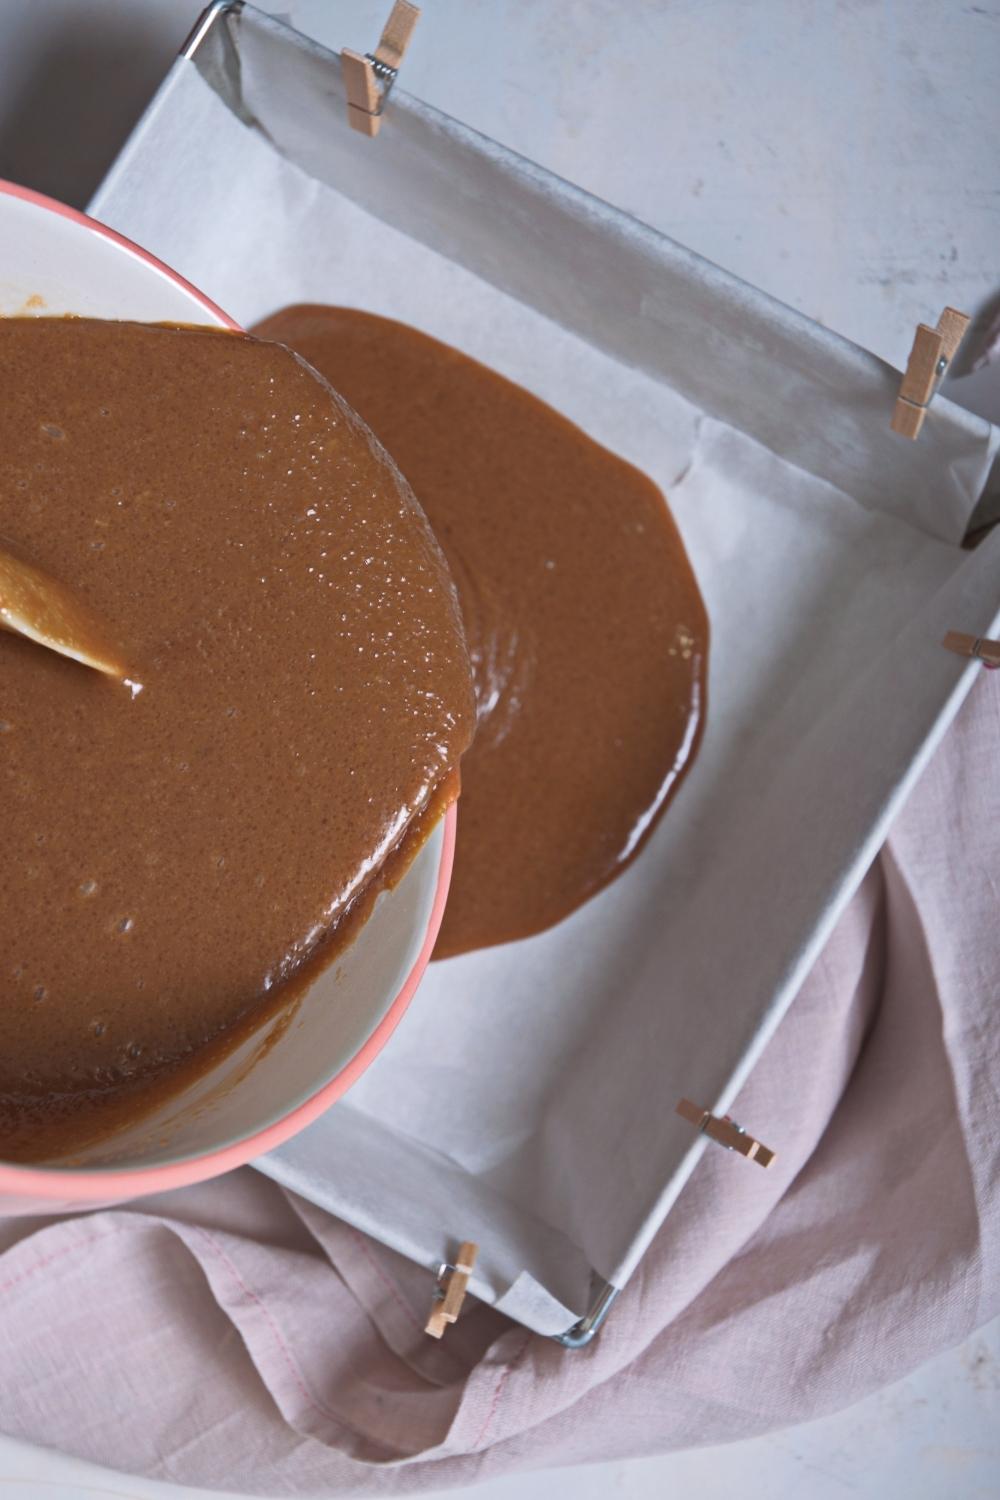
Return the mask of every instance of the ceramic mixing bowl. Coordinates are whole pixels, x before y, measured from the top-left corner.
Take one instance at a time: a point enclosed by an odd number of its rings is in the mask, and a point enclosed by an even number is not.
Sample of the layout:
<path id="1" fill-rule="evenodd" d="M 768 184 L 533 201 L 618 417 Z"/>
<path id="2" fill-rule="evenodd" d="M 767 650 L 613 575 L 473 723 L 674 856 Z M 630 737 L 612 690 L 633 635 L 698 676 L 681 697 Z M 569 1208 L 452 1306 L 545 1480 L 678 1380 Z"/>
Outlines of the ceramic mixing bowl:
<path id="1" fill-rule="evenodd" d="M 347 1090 L 382 1049 L 409 1004 L 430 957 L 448 893 L 457 816 L 453 805 L 432 833 L 395 889 L 380 895 L 373 914 L 354 942 L 310 987 L 290 1019 L 275 1016 L 228 1057 L 154 1113 L 68 1160 L 32 1167 L 3 1164 L 0 1142 L 0 1213 L 46 1213 L 111 1203 L 212 1177 L 262 1155 L 303 1129 Z M 12 184 L 0 183 L 0 316 L 71 315 L 237 327 L 219 308 L 166 266 L 110 230 L 70 209 Z"/>

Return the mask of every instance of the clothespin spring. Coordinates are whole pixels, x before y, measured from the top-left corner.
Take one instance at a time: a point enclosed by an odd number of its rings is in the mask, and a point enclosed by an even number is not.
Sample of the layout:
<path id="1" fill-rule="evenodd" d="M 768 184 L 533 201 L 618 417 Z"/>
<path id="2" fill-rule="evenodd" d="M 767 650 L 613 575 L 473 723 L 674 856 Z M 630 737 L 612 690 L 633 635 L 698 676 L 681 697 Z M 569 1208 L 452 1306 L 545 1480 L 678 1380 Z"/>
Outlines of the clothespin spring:
<path id="1" fill-rule="evenodd" d="M 697 1130 L 728 1150 L 734 1151 L 764 1167 L 770 1167 L 777 1154 L 751 1135 L 728 1116 L 720 1117 L 682 1097 L 676 1106 L 676 1113 L 693 1125 Z"/>
<path id="2" fill-rule="evenodd" d="M 341 69 L 348 101 L 347 115 L 351 128 L 372 138 L 379 132 L 382 112 L 398 74 L 398 69 L 419 16 L 419 8 L 405 0 L 396 0 L 375 51 L 362 54 L 346 48 L 341 51 Z"/>
<path id="3" fill-rule="evenodd" d="M 1000 669 L 1000 640 L 978 637 L 955 631 L 948 631 L 941 644 L 948 650 L 963 657 L 976 659 L 988 670 Z"/>
<path id="4" fill-rule="evenodd" d="M 439 1339 L 446 1330 L 447 1325 L 456 1321 L 465 1299 L 469 1280 L 474 1268 L 479 1248 L 474 1242 L 463 1242 L 454 1263 L 444 1262 L 439 1268 L 431 1310 L 424 1332 Z"/>
<path id="5" fill-rule="evenodd" d="M 970 320 L 968 316 L 952 308 L 945 308 L 936 328 L 923 324 L 918 325 L 910 355 L 895 404 L 891 423 L 892 431 L 913 441 L 919 435 L 930 404 L 944 375 L 957 352 Z"/>

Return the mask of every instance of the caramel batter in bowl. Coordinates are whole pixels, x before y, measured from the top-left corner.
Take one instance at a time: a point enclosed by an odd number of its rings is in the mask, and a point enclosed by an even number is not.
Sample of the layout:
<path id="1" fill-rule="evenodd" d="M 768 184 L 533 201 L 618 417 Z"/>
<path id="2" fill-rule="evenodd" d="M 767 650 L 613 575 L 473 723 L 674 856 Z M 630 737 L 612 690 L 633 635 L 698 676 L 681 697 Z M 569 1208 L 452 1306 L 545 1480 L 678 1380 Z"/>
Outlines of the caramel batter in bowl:
<path id="1" fill-rule="evenodd" d="M 186 1081 L 294 988 L 295 976 L 336 950 L 388 860 L 453 773 L 474 729 L 469 660 L 450 575 L 427 521 L 395 467 L 344 403 L 292 352 L 231 333 L 79 320 L 0 320 L 0 543 L 55 576 L 109 623 L 127 656 L 130 686 L 104 677 L 22 638 L 0 633 L 0 1157 L 36 1160 Z"/>
<path id="2" fill-rule="evenodd" d="M 455 870 L 436 958 L 539 933 L 564 918 L 617 876 L 639 852 L 694 760 L 705 712 L 709 625 L 698 587 L 663 495 L 651 481 L 522 388 L 445 345 L 397 322 L 349 309 L 303 306 L 280 311 L 256 331 L 293 347 L 321 371 L 371 426 L 408 477 L 448 558 L 457 583 L 475 671 L 478 719 L 475 741 L 463 764 Z"/>

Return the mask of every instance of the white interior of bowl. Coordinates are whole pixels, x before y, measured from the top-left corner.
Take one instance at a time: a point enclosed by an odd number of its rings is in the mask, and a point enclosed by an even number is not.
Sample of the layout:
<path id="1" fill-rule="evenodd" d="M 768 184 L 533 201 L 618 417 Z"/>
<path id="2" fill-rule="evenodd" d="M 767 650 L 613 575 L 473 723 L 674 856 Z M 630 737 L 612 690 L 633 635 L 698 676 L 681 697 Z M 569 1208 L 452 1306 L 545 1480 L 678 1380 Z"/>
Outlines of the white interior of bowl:
<path id="1" fill-rule="evenodd" d="M 307 1101 L 350 1064 L 389 1011 L 419 959 L 433 912 L 445 843 L 443 824 L 437 826 L 396 889 L 379 897 L 373 915 L 351 947 L 311 985 L 286 1026 L 281 1014 L 172 1101 L 105 1143 L 72 1156 L 73 1167 L 152 1168 L 219 1151 L 270 1126 Z M 147 321 L 172 321 L 225 326 L 225 320 L 191 288 L 133 248 L 37 203 L 0 192 L 0 316 L 69 314 Z"/>

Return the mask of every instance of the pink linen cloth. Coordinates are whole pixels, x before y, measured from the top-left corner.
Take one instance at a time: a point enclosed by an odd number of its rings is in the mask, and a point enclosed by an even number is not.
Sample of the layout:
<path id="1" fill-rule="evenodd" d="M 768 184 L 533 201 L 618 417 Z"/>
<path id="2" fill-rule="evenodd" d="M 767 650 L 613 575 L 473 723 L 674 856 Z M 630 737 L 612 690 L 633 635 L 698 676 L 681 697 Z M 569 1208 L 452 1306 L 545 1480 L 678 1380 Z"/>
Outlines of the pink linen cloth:
<path id="1" fill-rule="evenodd" d="M 472 1306 L 440 1345 L 423 1336 L 430 1277 L 246 1168 L 218 1182 L 71 1219 L 0 1223 L 0 1427 L 9 1434 L 154 1478 L 268 1495 L 391 1493 L 446 1486 L 511 1471 L 733 1440 L 808 1419 L 850 1403 L 966 1336 L 1000 1310 L 1000 673 L 984 672 L 743 1093 L 736 1113 L 780 1151 L 770 1173 L 710 1148 L 596 1342 L 574 1353 L 516 1327 L 485 1306 Z"/>

